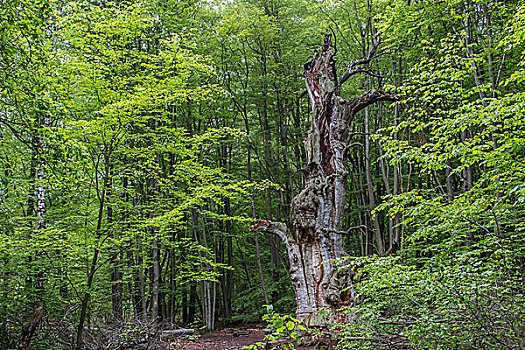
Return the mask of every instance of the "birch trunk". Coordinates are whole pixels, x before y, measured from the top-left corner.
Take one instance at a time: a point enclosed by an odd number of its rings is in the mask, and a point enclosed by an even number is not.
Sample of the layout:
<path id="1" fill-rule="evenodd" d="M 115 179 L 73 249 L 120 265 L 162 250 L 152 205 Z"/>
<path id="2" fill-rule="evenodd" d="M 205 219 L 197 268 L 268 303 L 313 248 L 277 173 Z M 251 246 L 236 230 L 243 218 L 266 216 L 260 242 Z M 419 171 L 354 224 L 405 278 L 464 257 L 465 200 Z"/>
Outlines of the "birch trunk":
<path id="1" fill-rule="evenodd" d="M 323 308 L 330 308 L 334 319 L 340 320 L 344 317 L 337 311 L 341 307 L 350 304 L 353 300 L 350 269 L 339 266 L 335 260 L 347 256 L 343 248 L 343 219 L 345 210 L 347 173 L 345 166 L 345 156 L 352 135 L 350 125 L 356 113 L 377 101 L 394 101 L 395 97 L 382 91 L 372 90 L 364 93 L 360 96 L 346 100 L 340 97 L 339 81 L 337 79 L 330 36 L 327 35 L 321 52 L 314 52 L 314 57 L 305 67 L 306 84 L 312 107 L 311 127 L 306 138 L 307 163 L 304 170 L 305 178 L 305 187 L 292 201 L 290 209 L 290 228 L 284 224 L 261 220 L 251 229 L 276 234 L 281 238 L 287 251 L 290 265 L 290 276 L 297 304 L 297 316 L 308 324 L 315 324 L 317 311 Z"/>

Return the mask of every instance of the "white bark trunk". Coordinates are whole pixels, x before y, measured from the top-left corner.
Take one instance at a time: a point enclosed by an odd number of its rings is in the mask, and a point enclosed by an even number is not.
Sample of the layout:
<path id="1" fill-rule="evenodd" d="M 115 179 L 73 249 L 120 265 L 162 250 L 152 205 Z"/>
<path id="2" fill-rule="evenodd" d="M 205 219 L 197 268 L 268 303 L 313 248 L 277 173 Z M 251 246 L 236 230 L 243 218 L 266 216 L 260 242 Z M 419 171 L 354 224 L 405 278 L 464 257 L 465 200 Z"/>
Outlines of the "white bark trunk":
<path id="1" fill-rule="evenodd" d="M 261 220 L 251 230 L 264 231 L 278 235 L 287 249 L 290 266 L 290 275 L 297 303 L 297 316 L 308 324 L 316 323 L 316 314 L 322 308 L 330 308 L 334 319 L 342 319 L 338 309 L 352 302 L 351 280 L 351 271 L 347 268 L 337 265 L 336 259 L 347 257 L 343 247 L 342 226 L 345 209 L 347 171 L 345 167 L 345 155 L 351 136 L 349 125 L 356 113 L 372 103 L 383 100 L 394 100 L 395 96 L 374 90 L 346 101 L 339 96 L 339 85 L 336 75 L 330 36 L 326 36 L 321 53 L 315 52 L 312 60 L 305 65 L 306 86 L 313 108 L 311 127 L 306 140 L 307 164 L 305 170 L 305 187 L 292 201 L 290 210 L 291 216 L 291 228 L 287 228 L 285 224 Z"/>

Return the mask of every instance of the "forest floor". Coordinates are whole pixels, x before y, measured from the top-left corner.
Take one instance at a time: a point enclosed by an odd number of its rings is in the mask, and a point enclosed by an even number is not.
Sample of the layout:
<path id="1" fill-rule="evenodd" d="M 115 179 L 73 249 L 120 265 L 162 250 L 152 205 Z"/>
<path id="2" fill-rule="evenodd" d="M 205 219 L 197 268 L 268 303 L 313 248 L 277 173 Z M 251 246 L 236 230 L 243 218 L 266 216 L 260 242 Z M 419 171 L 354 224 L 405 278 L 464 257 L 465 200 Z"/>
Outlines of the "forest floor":
<path id="1" fill-rule="evenodd" d="M 175 337 L 171 339 L 169 343 L 167 341 L 165 349 L 170 350 L 240 350 L 248 346 L 264 340 L 265 334 L 264 325 L 260 324 L 247 324 L 249 325 L 237 326 L 234 328 L 228 328 L 218 329 L 217 331 L 196 336 L 191 336 Z M 296 350 L 304 350 L 313 349 L 313 347 L 294 346 Z M 278 345 L 274 348 L 280 348 Z"/>

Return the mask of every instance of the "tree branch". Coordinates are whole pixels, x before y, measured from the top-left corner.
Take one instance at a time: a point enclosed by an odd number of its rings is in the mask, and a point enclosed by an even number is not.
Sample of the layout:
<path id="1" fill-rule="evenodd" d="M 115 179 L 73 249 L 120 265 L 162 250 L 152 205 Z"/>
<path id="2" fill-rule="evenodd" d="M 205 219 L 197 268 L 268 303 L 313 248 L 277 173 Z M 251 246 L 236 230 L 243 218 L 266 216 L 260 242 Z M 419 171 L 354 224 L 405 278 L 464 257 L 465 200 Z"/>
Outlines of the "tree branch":
<path id="1" fill-rule="evenodd" d="M 339 80 L 339 85 L 343 84 L 347 79 L 356 74 L 363 72 L 372 75 L 372 73 L 365 69 L 356 69 L 357 66 L 365 65 L 371 62 L 376 56 L 376 52 L 381 42 L 380 34 L 373 38 L 378 40 L 372 40 L 373 44 L 368 53 L 366 58 L 365 58 L 351 62 L 350 63 L 345 71 Z"/>
<path id="2" fill-rule="evenodd" d="M 348 109 L 349 114 L 347 118 L 351 118 L 358 112 L 370 105 L 380 101 L 398 101 L 397 95 L 390 93 L 384 92 L 380 90 L 375 90 L 375 89 L 366 92 L 359 96 L 350 99 L 345 101 L 344 103 Z"/>
<path id="3" fill-rule="evenodd" d="M 293 240 L 290 234 L 288 229 L 284 223 L 269 221 L 263 220 L 259 220 L 254 226 L 250 228 L 251 231 L 266 232 L 274 234 L 280 237 L 286 247 L 292 242 L 289 241 Z"/>

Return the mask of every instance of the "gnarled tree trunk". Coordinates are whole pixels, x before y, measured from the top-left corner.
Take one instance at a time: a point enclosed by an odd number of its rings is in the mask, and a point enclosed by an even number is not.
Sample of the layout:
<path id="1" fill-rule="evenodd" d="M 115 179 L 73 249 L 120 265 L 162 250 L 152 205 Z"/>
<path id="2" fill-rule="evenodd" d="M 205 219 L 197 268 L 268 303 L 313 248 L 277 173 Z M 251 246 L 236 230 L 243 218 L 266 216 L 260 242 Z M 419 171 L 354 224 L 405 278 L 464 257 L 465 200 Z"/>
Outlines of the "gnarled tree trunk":
<path id="1" fill-rule="evenodd" d="M 307 165 L 304 170 L 305 178 L 305 187 L 292 201 L 290 210 L 291 220 L 291 228 L 284 224 L 261 220 L 251 229 L 276 234 L 281 238 L 287 250 L 290 266 L 290 275 L 297 303 L 297 317 L 308 323 L 313 323 L 318 310 L 327 307 L 335 310 L 332 314 L 336 318 L 342 317 L 336 310 L 352 301 L 351 289 L 347 288 L 351 282 L 351 270 L 341 267 L 333 260 L 347 256 L 343 248 L 342 233 L 345 208 L 347 172 L 345 168 L 345 155 L 350 145 L 352 135 L 350 125 L 356 113 L 377 101 L 395 100 L 395 96 L 376 90 L 368 91 L 359 96 L 346 100 L 340 97 L 339 82 L 337 78 L 330 37 L 328 34 L 320 53 L 315 50 L 313 59 L 305 65 L 306 85 L 313 109 L 311 127 L 306 138 Z"/>

